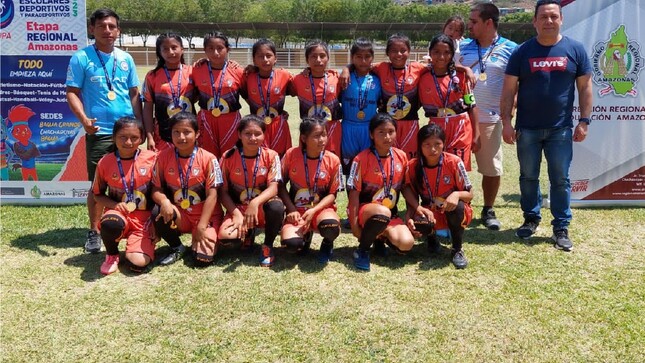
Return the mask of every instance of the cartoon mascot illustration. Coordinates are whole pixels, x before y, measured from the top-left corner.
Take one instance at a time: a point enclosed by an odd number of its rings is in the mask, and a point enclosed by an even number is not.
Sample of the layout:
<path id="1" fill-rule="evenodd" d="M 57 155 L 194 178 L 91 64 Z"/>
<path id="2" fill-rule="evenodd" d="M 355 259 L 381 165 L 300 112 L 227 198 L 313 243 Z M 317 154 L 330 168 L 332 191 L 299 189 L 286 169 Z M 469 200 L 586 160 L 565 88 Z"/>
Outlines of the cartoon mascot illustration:
<path id="1" fill-rule="evenodd" d="M 13 156 L 13 151 L 9 146 L 7 142 L 9 134 L 6 122 L 4 119 L 1 119 L 0 126 L 1 126 L 0 141 L 0 180 L 9 180 L 9 162 Z"/>
<path id="2" fill-rule="evenodd" d="M 41 155 L 36 145 L 30 141 L 32 134 L 28 121 L 35 113 L 29 108 L 21 104 L 15 106 L 10 109 L 7 118 L 10 123 L 11 131 L 12 136 L 17 140 L 13 145 L 13 152 L 22 160 L 22 165 L 18 164 L 13 164 L 13 170 L 21 167 L 22 180 L 26 181 L 31 177 L 34 182 L 38 180 L 35 164 L 35 159 Z"/>

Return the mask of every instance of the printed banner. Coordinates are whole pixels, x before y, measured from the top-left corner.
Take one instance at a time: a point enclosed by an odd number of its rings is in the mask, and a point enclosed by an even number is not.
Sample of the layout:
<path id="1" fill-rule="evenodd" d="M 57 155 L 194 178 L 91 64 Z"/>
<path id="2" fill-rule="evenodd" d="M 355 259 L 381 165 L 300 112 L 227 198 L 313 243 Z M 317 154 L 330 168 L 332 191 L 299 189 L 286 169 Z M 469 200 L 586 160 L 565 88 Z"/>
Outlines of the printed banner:
<path id="1" fill-rule="evenodd" d="M 641 20 L 645 18 L 645 2 L 637 0 L 617 0 L 587 1 L 576 0 L 567 2 L 563 10 L 564 21 L 562 33 L 584 43 L 592 63 L 593 101 L 592 121 L 587 138 L 583 143 L 574 143 L 574 156 L 570 175 L 572 186 L 572 205 L 645 205 L 645 34 Z M 580 116 L 576 105 L 574 112 L 575 118 Z"/>
<path id="2" fill-rule="evenodd" d="M 87 45 L 87 30 L 84 0 L 1 0 L 0 38 L 2 42 L 0 81 L 0 112 L 2 128 L 1 150 L 0 197 L 4 203 L 52 204 L 65 203 L 84 203 L 89 189 L 85 161 L 84 130 L 67 105 L 65 87 L 67 65 L 72 54 Z"/>

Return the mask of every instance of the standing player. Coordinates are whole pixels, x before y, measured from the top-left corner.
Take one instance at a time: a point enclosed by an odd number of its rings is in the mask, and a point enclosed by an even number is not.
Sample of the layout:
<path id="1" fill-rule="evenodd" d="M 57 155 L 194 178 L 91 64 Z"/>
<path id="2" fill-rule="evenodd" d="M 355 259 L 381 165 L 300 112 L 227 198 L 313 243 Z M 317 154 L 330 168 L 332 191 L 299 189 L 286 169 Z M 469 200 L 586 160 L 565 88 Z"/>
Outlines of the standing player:
<path id="1" fill-rule="evenodd" d="M 113 125 L 120 117 L 135 117 L 141 120 L 141 105 L 138 88 L 139 82 L 132 57 L 127 53 L 115 47 L 114 42 L 120 36 L 119 16 L 111 9 L 98 9 L 90 17 L 89 32 L 95 37 L 95 43 L 80 50 L 71 57 L 67 72 L 66 95 L 69 107 L 81 123 L 85 132 L 88 177 L 90 181 L 94 180 L 96 166 L 99 160 L 111 150 Z M 100 253 L 101 242 L 98 230 L 98 224 L 102 211 L 96 204 L 92 193 L 88 193 L 87 204 L 90 225 L 85 246 L 85 253 Z"/>
<path id="2" fill-rule="evenodd" d="M 409 162 L 403 194 L 406 200 L 408 208 L 405 219 L 408 226 L 416 234 L 426 236 L 430 254 L 436 254 L 442 249 L 436 237 L 435 230 L 450 228 L 452 243 L 452 263 L 456 268 L 461 269 L 466 268 L 468 263 L 462 248 L 464 231 L 472 219 L 472 209 L 470 205 L 473 195 L 470 182 L 462 160 L 457 156 L 444 151 L 445 133 L 442 128 L 435 124 L 428 124 L 420 129 L 418 134 L 419 156 Z"/>
<path id="3" fill-rule="evenodd" d="M 144 100 L 143 111 L 143 117 L 147 135 L 147 146 L 149 150 L 159 151 L 172 146 L 172 138 L 168 118 L 181 111 L 192 113 L 194 112 L 192 99 L 194 86 L 191 79 L 192 67 L 185 64 L 183 53 L 184 51 L 182 39 L 177 33 L 167 33 L 159 36 L 156 43 L 157 66 L 146 75 L 142 92 Z"/>
<path id="4" fill-rule="evenodd" d="M 308 42 L 305 48 L 305 56 L 308 66 L 308 72 L 302 72 L 294 77 L 293 86 L 289 94 L 298 97 L 301 120 L 307 117 L 321 118 L 327 121 L 328 143 L 326 149 L 337 155 L 341 155 L 341 136 L 342 132 L 340 122 L 342 115 L 339 99 L 338 75 L 335 71 L 327 69 L 329 58 L 328 46 L 325 42 L 318 40 L 313 40 Z"/>
<path id="5" fill-rule="evenodd" d="M 475 154 L 477 165 L 477 170 L 482 176 L 482 190 L 484 206 L 481 212 L 481 221 L 489 230 L 498 230 L 502 227 L 493 209 L 496 197 L 499 190 L 503 171 L 503 157 L 501 144 L 502 134 L 502 125 L 500 115 L 500 100 L 505 70 L 510 55 L 518 44 L 499 35 L 497 31 L 499 20 L 499 10 L 493 3 L 479 3 L 471 8 L 468 27 L 470 35 L 473 39 L 463 42 L 461 48 L 462 62 L 473 69 L 478 79 L 477 86 L 472 90 L 478 102 L 475 111 L 478 115 L 481 147 Z"/>
<path id="6" fill-rule="evenodd" d="M 154 247 L 151 228 L 152 224 L 150 219 L 152 206 L 151 198 L 152 186 L 151 182 L 156 155 L 153 151 L 140 150 L 139 146 L 145 141 L 144 127 L 138 119 L 123 117 L 116 121 L 113 127 L 113 142 L 116 148 L 115 152 L 106 154 L 98 163 L 92 189 L 92 194 L 98 206 L 106 209 L 100 220 L 100 234 L 106 249 L 106 258 L 100 269 L 101 274 L 107 275 L 116 271 L 120 260 L 118 248 L 119 241 L 123 238 L 127 239 L 125 256 L 130 265 L 130 269 L 136 272 L 142 272 L 154 258 Z"/>
<path id="7" fill-rule="evenodd" d="M 192 247 L 196 265 L 206 265 L 212 261 L 217 251 L 217 233 L 222 217 L 222 213 L 217 202 L 217 189 L 222 183 L 222 175 L 217 159 L 209 152 L 197 146 L 196 140 L 199 136 L 198 123 L 193 113 L 179 112 L 169 119 L 170 128 L 174 147 L 165 149 L 159 153 L 153 177 L 153 199 L 159 207 L 152 211 L 157 233 L 170 245 L 172 251 L 160 261 L 160 265 L 169 265 L 177 261 L 183 254 L 185 249 L 179 237 L 183 233 L 192 233 Z"/>
<path id="8" fill-rule="evenodd" d="M 291 136 L 288 123 L 288 116 L 284 110 L 285 99 L 288 90 L 291 85 L 293 78 L 289 71 L 282 69 L 273 69 L 277 60 L 275 44 L 268 39 L 259 39 L 253 46 L 252 50 L 253 60 L 256 71 L 249 74 L 245 77 L 241 91 L 242 97 L 248 102 L 251 113 L 261 117 L 266 125 L 265 137 L 263 146 L 272 149 L 282 156 L 291 146 Z"/>
<path id="9" fill-rule="evenodd" d="M 293 250 L 308 251 L 312 231 L 318 231 L 323 238 L 318 255 L 319 262 L 325 264 L 332 258 L 334 240 L 340 235 L 340 223 L 335 204 L 336 194 L 342 185 L 340 158 L 325 149 L 327 141 L 326 121 L 314 118 L 304 118 L 300 124 L 300 146 L 289 149 L 283 159 L 282 163 L 283 181 L 279 187 L 279 193 L 287 211 L 286 222 L 281 231 L 282 244 Z M 287 183 L 291 184 L 288 192 L 286 187 Z"/>
<path id="10" fill-rule="evenodd" d="M 207 56 L 207 60 L 198 62 L 193 69 L 193 81 L 198 93 L 198 99 L 200 110 L 197 117 L 199 121 L 201 131 L 199 141 L 200 146 L 220 158 L 223 152 L 234 146 L 237 139 L 235 132 L 241 116 L 239 112 L 241 105 L 239 101 L 239 94 L 243 79 L 244 70 L 237 63 L 228 60 L 228 53 L 230 49 L 228 38 L 220 32 L 208 34 L 204 37 L 204 50 Z"/>
<path id="11" fill-rule="evenodd" d="M 471 150 L 478 151 L 479 133 L 477 112 L 474 113 L 475 101 L 465 74 L 456 70 L 453 60 L 454 52 L 454 46 L 452 40 L 444 34 L 440 34 L 432 39 L 429 49 L 431 72 L 422 76 L 419 88 L 420 100 L 426 114 L 429 118 L 429 122 L 438 124 L 443 128 L 446 134 L 445 150 L 460 157 L 464 162 L 466 169 L 470 171 L 470 158 Z"/>
<path id="12" fill-rule="evenodd" d="M 397 201 L 404 182 L 408 162 L 405 152 L 392 146 L 396 143 L 396 121 L 388 113 L 379 113 L 372 118 L 369 126 L 370 136 L 373 141 L 372 147 L 358 154 L 352 164 L 347 186 L 350 191 L 349 198 L 349 218 L 353 234 L 359 239 L 359 247 L 354 253 L 354 264 L 358 269 L 370 271 L 370 247 L 374 244 L 376 253 L 384 255 L 386 251 L 384 242 L 399 253 L 405 253 L 413 247 L 414 239 L 409 229 L 398 216 Z"/>
<path id="13" fill-rule="evenodd" d="M 264 267 L 270 267 L 274 264 L 273 244 L 282 226 L 284 218 L 284 206 L 281 200 L 277 197 L 278 189 L 278 183 L 282 180 L 281 173 L 280 158 L 275 151 L 262 147 L 266 126 L 263 119 L 255 115 L 248 115 L 243 117 L 239 123 L 237 131 L 239 138 L 234 148 L 226 151 L 222 159 L 222 170 L 224 183 L 222 187 L 221 198 L 221 203 L 227 212 L 219 232 L 222 244 L 242 243 L 242 250 L 251 250 L 255 228 L 265 228 L 265 240 L 261 250 L 260 265 Z"/>

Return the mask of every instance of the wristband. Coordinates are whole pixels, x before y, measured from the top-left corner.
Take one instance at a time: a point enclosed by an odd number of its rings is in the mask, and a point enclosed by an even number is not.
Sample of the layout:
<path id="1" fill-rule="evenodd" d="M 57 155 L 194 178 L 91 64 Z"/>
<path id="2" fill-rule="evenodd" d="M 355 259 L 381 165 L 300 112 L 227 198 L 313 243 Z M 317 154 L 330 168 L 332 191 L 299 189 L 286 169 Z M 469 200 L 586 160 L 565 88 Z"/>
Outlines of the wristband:
<path id="1" fill-rule="evenodd" d="M 581 123 L 587 123 L 585 124 L 590 125 L 591 121 L 590 119 L 585 117 L 586 118 L 581 118 L 578 120 L 580 124 Z"/>

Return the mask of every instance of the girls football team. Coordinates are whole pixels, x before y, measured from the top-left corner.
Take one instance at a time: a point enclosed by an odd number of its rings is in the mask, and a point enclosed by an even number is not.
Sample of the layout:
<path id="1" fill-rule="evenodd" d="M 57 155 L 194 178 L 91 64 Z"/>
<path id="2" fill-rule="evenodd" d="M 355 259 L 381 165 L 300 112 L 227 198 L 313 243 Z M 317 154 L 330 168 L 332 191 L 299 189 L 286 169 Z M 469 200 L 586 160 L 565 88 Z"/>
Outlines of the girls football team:
<path id="1" fill-rule="evenodd" d="M 389 61 L 373 64 L 374 50 L 371 41 L 359 37 L 351 48 L 351 64 L 340 73 L 327 68 L 330 56 L 327 44 L 319 40 L 308 41 L 305 50 L 307 68 L 295 76 L 277 67 L 276 46 L 268 39 L 257 40 L 252 49 L 253 64 L 245 68 L 228 58 L 229 44 L 227 37 L 218 32 L 204 37 L 205 58 L 190 66 L 184 63 L 182 37 L 170 32 L 159 37 L 156 44 L 157 66 L 147 74 L 143 92 L 144 105 L 143 123 L 126 117 L 117 121 L 113 135 L 115 151 L 101 159 L 92 189 L 97 202 L 106 209 L 101 222 L 101 234 L 107 253 L 100 270 L 105 275 L 115 272 L 119 263 L 118 240 L 127 238 L 125 257 L 133 271 L 144 271 L 154 260 L 155 242 L 163 238 L 171 249 L 156 264 L 169 265 L 180 259 L 187 249 L 180 240 L 181 233 L 191 233 L 194 265 L 210 264 L 220 248 L 238 244 L 243 251 L 252 251 L 257 228 L 265 229 L 259 265 L 270 268 L 275 262 L 274 243 L 279 234 L 283 248 L 303 256 L 309 251 L 314 231 L 322 237 L 317 258 L 323 265 L 333 259 L 333 245 L 341 230 L 335 195 L 344 188 L 343 173 L 347 179 L 349 225 L 359 244 L 353 256 L 356 269 L 370 270 L 370 253 L 385 256 L 390 250 L 402 255 L 411 250 L 416 237 L 425 237 L 431 254 L 441 250 L 434 229 L 449 228 L 452 242 L 452 263 L 459 269 L 468 265 L 462 247 L 464 230 L 473 217 L 470 202 L 473 196 L 466 171 L 470 169 L 470 153 L 478 148 L 477 119 L 470 77 L 454 64 L 455 47 L 452 39 L 442 34 L 432 39 L 429 49 L 429 65 L 408 61 L 411 41 L 399 33 L 388 38 L 386 52 Z M 299 104 L 299 144 L 293 148 L 285 105 L 286 95 L 297 97 Z M 422 106 L 430 124 L 419 129 L 418 110 Z M 248 102 L 251 114 L 241 117 L 239 95 Z M 403 194 L 407 208 L 404 219 L 399 218 L 398 199 Z M 147 139 L 147 151 L 138 149 Z"/>

